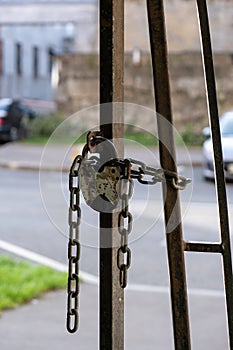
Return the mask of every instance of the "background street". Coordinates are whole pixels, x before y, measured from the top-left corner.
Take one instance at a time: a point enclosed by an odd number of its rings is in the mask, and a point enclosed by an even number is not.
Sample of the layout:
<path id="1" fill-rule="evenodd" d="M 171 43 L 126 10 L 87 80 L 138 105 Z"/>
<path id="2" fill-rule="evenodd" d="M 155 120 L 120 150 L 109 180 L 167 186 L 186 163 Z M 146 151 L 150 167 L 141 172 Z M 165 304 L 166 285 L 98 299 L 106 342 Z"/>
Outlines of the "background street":
<path id="1" fill-rule="evenodd" d="M 127 349 L 136 349 L 135 344 L 145 344 L 146 338 L 150 339 L 150 344 L 145 349 L 155 348 L 153 344 L 159 344 L 158 349 L 172 349 L 172 335 L 170 306 L 168 290 L 169 280 L 168 275 L 160 183 L 150 187 L 135 183 L 134 193 L 130 203 L 130 209 L 134 217 L 133 230 L 130 236 L 130 247 L 132 251 L 132 265 L 129 270 L 129 289 L 126 293 L 126 340 Z M 0 169 L 1 181 L 0 193 L 2 205 L 0 209 L 1 215 L 1 227 L 0 240 L 2 240 L 43 255 L 64 264 L 67 264 L 67 214 L 66 210 L 68 194 L 68 174 L 59 175 L 55 172 L 44 172 L 39 175 L 37 171 L 29 171 Z M 221 257 L 213 254 L 186 253 L 186 262 L 188 281 L 192 335 L 194 349 L 227 349 L 227 340 L 222 275 Z M 181 193 L 184 225 L 184 236 L 185 240 L 218 241 L 218 223 L 215 190 L 213 182 L 205 182 L 202 178 L 202 171 L 200 167 L 195 167 L 192 174 L 191 169 L 184 166 L 180 168 L 180 174 L 192 177 L 192 185 Z M 81 270 L 94 275 L 98 275 L 98 214 L 88 208 L 82 202 L 81 244 L 82 242 Z M 93 329 L 92 334 L 93 346 L 86 349 L 97 349 L 95 338 L 98 332 L 97 295 L 96 287 L 83 284 L 81 289 L 86 292 L 82 307 L 81 318 L 85 319 L 91 311 L 90 306 L 94 303 L 92 292 L 95 296 L 95 305 L 92 310 L 96 310 L 96 323 L 92 318 Z M 233 218 L 233 184 L 229 183 L 227 187 L 230 217 Z M 136 330 L 141 329 L 141 321 L 148 322 L 147 318 L 159 325 L 159 330 L 155 331 L 153 322 L 148 323 L 136 337 L 132 337 L 132 327 Z M 134 320 L 134 324 L 128 324 L 127 320 Z M 44 193 L 47 187 L 48 198 Z M 136 297 L 137 305 L 132 303 Z M 56 321 L 64 323 L 63 318 Z M 61 292 L 60 298 L 65 298 Z M 89 301 L 87 299 L 90 292 Z"/>

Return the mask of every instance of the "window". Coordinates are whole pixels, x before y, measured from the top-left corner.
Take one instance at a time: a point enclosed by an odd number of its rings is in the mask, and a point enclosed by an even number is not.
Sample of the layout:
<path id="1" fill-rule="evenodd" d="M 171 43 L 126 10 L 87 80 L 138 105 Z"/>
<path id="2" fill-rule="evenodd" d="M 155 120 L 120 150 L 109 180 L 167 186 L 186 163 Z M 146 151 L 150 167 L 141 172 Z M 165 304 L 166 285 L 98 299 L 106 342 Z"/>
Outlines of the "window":
<path id="1" fill-rule="evenodd" d="M 38 47 L 33 47 L 33 76 L 35 79 L 38 78 L 39 74 L 39 51 Z"/>
<path id="2" fill-rule="evenodd" d="M 22 74 L 22 45 L 20 43 L 16 43 L 16 72 L 18 76 L 21 76 Z"/>
<path id="3" fill-rule="evenodd" d="M 1 39 L 0 41 L 0 75 L 4 74 L 3 73 L 3 43 Z"/>
<path id="4" fill-rule="evenodd" d="M 48 50 L 48 72 L 51 76 L 53 65 L 54 59 L 55 53 L 54 55 L 54 50 L 50 47 Z"/>

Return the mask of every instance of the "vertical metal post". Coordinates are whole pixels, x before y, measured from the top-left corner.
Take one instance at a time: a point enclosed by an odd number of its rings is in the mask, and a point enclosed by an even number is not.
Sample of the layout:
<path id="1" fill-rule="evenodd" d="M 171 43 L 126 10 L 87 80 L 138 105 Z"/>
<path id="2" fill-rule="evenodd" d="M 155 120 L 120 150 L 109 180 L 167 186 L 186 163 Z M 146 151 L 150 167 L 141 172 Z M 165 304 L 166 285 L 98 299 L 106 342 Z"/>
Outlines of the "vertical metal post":
<path id="1" fill-rule="evenodd" d="M 119 156 L 123 157 L 123 146 L 120 141 L 115 143 L 115 139 L 123 139 L 123 115 L 112 102 L 123 102 L 123 96 L 124 36 L 124 4 L 123 0 L 100 0 L 100 9 L 99 14 L 100 18 L 100 128 L 105 138 L 112 139 L 116 145 Z M 100 288 L 99 292 L 100 310 L 100 350 L 124 350 L 124 293 L 119 282 L 119 271 L 117 265 L 117 250 L 120 243 L 120 239 L 117 227 L 118 223 L 117 214 L 111 213 L 100 213 L 100 253 L 99 257 L 100 269 Z M 110 103 L 106 105 L 101 104 Z"/>
<path id="2" fill-rule="evenodd" d="M 162 168 L 175 172 L 177 171 L 173 133 L 173 127 L 169 80 L 165 26 L 164 9 L 162 0 L 147 0 L 147 5 L 149 26 L 151 49 L 155 96 L 156 110 L 162 117 L 158 116 L 158 132 L 159 140 L 160 160 Z M 175 190 L 167 180 L 166 187 L 166 195 L 164 190 L 164 208 L 166 228 L 167 245 L 170 275 L 171 294 L 173 317 L 174 341 L 176 350 L 187 350 L 191 348 L 190 341 L 190 334 L 188 314 L 188 307 L 185 268 L 180 207 L 178 190 Z"/>
<path id="3" fill-rule="evenodd" d="M 216 184 L 218 203 L 220 223 L 220 228 L 222 243 L 223 265 L 225 282 L 225 286 L 227 309 L 230 344 L 230 349 L 233 349 L 233 288 L 232 265 L 229 222 L 228 214 L 226 190 L 224 175 L 223 159 L 222 152 L 218 107 L 216 92 L 215 75 L 214 70 L 212 50 L 207 6 L 206 4 L 206 0 L 197 0 L 197 4 L 201 34 L 202 51 L 205 75 L 208 104 L 209 116 L 213 142 L 214 156 L 215 172 Z"/>

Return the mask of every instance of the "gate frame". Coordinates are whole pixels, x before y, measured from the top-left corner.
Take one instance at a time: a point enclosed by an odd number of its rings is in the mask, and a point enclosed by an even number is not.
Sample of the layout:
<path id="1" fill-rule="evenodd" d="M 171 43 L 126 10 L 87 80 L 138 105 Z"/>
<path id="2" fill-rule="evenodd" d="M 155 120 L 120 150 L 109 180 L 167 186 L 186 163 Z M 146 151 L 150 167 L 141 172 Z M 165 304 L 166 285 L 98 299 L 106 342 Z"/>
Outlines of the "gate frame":
<path id="1" fill-rule="evenodd" d="M 196 0 L 201 34 L 203 65 L 205 73 L 208 112 L 213 142 L 216 187 L 218 204 L 221 242 L 185 242 L 183 238 L 179 194 L 178 190 L 171 186 L 170 182 L 166 180 L 166 197 L 163 185 L 164 212 L 165 218 L 167 246 L 169 264 L 173 318 L 174 340 L 176 350 L 191 350 L 185 265 L 185 252 L 198 252 L 221 253 L 223 258 L 224 282 L 226 297 L 230 350 L 233 350 L 233 284 L 229 221 L 223 163 L 220 128 L 212 49 L 206 0 Z M 124 72 L 124 0 L 100 0 L 100 129 L 104 137 L 113 141 L 123 139 L 123 115 L 113 103 L 118 102 L 123 102 L 124 98 L 123 86 Z M 119 272 L 117 266 L 117 249 L 120 245 L 117 227 L 117 215 L 112 213 L 100 213 L 100 339 L 100 350 L 124 350 L 124 292 L 119 283 Z M 173 125 L 168 67 L 166 31 L 163 0 L 147 0 L 147 5 L 155 96 L 156 111 L 167 121 L 168 128 L 164 128 L 160 118 L 158 117 L 158 128 L 160 160 L 163 169 L 177 173 L 176 162 L 176 156 L 173 133 Z M 119 157 L 123 157 L 123 144 L 116 142 Z M 176 227 L 171 227 L 170 221 L 177 223 Z M 163 139 L 168 143 L 168 147 L 164 146 Z"/>
<path id="2" fill-rule="evenodd" d="M 100 52 L 100 130 L 105 138 L 114 141 L 119 156 L 123 158 L 123 144 L 114 140 L 123 140 L 123 115 L 114 104 L 114 102 L 122 102 L 124 98 L 123 81 L 124 83 L 124 0 L 99 0 Z M 101 350 L 124 350 L 124 290 L 120 287 L 119 278 L 119 270 L 117 266 L 117 250 L 120 244 L 120 239 L 118 231 L 118 218 L 117 214 L 111 213 L 100 213 L 100 236 L 99 263 L 100 277 L 99 296 L 100 312 L 99 316 L 100 324 L 100 334 L 99 341 Z"/>

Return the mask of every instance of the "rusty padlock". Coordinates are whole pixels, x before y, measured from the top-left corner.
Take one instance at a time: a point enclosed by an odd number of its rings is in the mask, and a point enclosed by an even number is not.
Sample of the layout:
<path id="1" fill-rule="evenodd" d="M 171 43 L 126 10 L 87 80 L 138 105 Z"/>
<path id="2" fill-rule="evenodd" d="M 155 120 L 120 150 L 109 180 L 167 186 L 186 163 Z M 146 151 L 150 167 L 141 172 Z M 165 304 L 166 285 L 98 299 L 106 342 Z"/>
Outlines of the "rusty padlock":
<path id="1" fill-rule="evenodd" d="M 84 147 L 82 156 L 82 160 L 79 172 L 79 182 L 81 191 L 88 206 L 99 212 L 110 212 L 117 207 L 119 200 L 119 188 L 122 175 L 122 170 L 119 162 L 117 162 L 117 152 L 114 145 L 111 141 L 106 139 L 101 136 L 96 135 L 96 131 L 88 134 L 87 143 Z"/>

